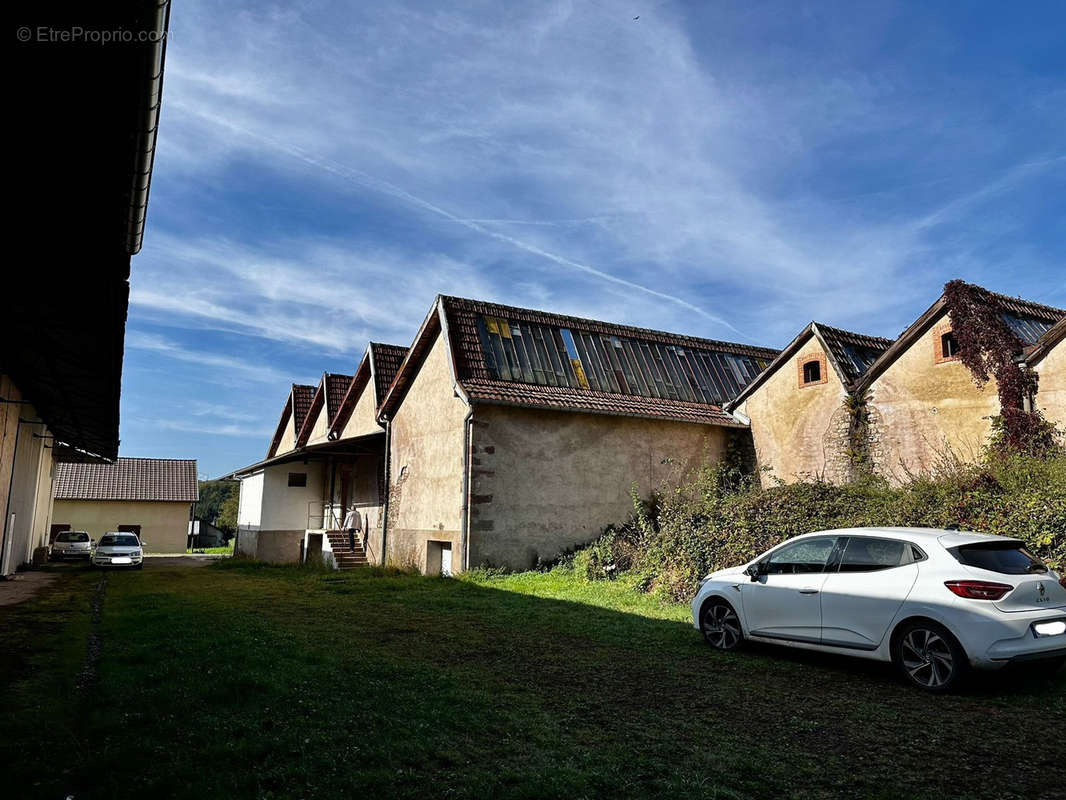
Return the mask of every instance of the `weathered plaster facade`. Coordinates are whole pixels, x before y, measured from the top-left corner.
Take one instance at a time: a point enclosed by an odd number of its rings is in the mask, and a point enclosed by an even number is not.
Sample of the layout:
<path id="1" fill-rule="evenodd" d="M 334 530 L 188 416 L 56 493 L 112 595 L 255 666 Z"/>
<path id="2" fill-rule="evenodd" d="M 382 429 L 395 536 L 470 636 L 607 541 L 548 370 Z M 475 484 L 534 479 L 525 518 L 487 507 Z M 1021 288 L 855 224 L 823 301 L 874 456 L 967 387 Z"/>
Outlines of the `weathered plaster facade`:
<path id="1" fill-rule="evenodd" d="M 874 471 L 893 481 L 902 481 L 908 474 L 934 470 L 940 460 L 955 458 L 970 462 L 980 456 L 987 442 L 990 429 L 990 417 L 999 413 L 999 403 L 994 379 L 979 389 L 968 370 L 956 359 L 945 359 L 941 349 L 941 336 L 951 328 L 945 311 L 871 383 L 869 405 L 879 418 L 873 429 L 879 440 L 879 450 L 873 462 Z"/>
<path id="2" fill-rule="evenodd" d="M 185 502 L 140 501 L 122 500 L 83 500 L 55 499 L 52 519 L 57 524 L 70 524 L 72 529 L 86 531 L 96 540 L 109 531 L 117 531 L 119 525 L 141 525 L 141 539 L 146 543 L 145 548 L 148 553 L 184 553 L 187 547 L 190 504 Z"/>
<path id="3" fill-rule="evenodd" d="M 664 482 L 679 479 L 701 465 L 723 459 L 731 429 L 700 424 L 561 411 L 546 411 L 505 406 L 477 405 L 472 428 L 469 563 L 523 569 L 597 538 L 607 524 L 625 521 L 634 510 L 631 492 L 634 484 L 641 496 L 648 496 Z"/>
<path id="4" fill-rule="evenodd" d="M 1042 412 L 1045 418 L 1061 428 L 1066 429 L 1066 340 L 1062 340 L 1033 366 L 1039 377 L 1038 391 L 1036 398 L 1036 408 Z"/>
<path id="5" fill-rule="evenodd" d="M 383 428 L 377 421 L 375 396 L 372 384 L 368 383 L 361 393 L 356 403 L 349 419 L 342 429 L 340 439 L 348 439 L 382 432 Z"/>
<path id="6" fill-rule="evenodd" d="M 0 574 L 7 574 L 31 560 L 34 549 L 47 544 L 52 510 L 52 485 L 54 466 L 49 431 L 43 424 L 37 423 L 38 413 L 32 405 L 15 402 L 0 403 L 0 512 L 4 515 L 0 522 L 0 529 L 3 533 L 3 548 L 0 552 Z M 0 375 L 0 397 L 12 401 L 21 401 L 22 396 L 15 384 L 6 376 Z"/>
<path id="7" fill-rule="evenodd" d="M 838 375 L 828 364 L 826 351 L 816 337 L 811 335 L 788 364 L 783 364 L 736 409 L 750 420 L 758 467 L 764 485 L 777 480 L 793 482 L 806 478 L 821 477 L 838 483 L 848 478 L 849 416 L 844 404 L 848 394 Z M 803 365 L 813 360 L 820 362 L 820 381 L 804 384 Z"/>
<path id="8" fill-rule="evenodd" d="M 387 534 L 387 560 L 394 563 L 414 565 L 424 569 L 427 562 L 426 542 L 431 541 L 450 542 L 454 554 L 460 553 L 463 504 L 465 419 L 469 406 L 456 394 L 446 344 L 442 335 L 438 333 L 408 391 L 391 422 L 391 451 L 389 511 Z"/>
<path id="9" fill-rule="evenodd" d="M 306 464 L 295 462 L 266 467 L 242 477 L 239 503 L 236 550 L 239 554 L 265 561 L 278 563 L 299 561 L 301 545 L 310 515 L 321 514 L 321 504 L 325 493 L 321 463 Z M 305 486 L 289 486 L 289 474 L 305 475 Z"/>

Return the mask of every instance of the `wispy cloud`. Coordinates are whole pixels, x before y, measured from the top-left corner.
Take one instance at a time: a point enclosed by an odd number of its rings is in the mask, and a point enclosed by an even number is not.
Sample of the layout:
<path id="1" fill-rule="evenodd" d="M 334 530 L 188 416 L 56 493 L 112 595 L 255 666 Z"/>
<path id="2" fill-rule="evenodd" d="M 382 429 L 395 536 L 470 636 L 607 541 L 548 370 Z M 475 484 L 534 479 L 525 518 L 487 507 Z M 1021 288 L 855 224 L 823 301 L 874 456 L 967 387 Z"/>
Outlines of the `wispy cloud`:
<path id="1" fill-rule="evenodd" d="M 268 383 L 275 383 L 285 379 L 285 374 L 267 364 L 246 361 L 230 356 L 197 349 L 191 349 L 162 336 L 131 330 L 126 334 L 126 347 L 138 350 L 148 351 L 167 358 L 194 364 L 200 367 L 238 375 L 246 380 Z"/>
<path id="2" fill-rule="evenodd" d="M 883 335 L 900 331 L 948 278 L 961 275 L 1013 293 L 1047 291 L 1051 231 L 1062 219 L 1064 92 L 1059 83 L 997 59 L 928 8 L 906 12 L 884 3 L 855 15 L 831 7 L 664 3 L 639 7 L 574 0 L 457 6 L 414 2 L 344 6 L 190 0 L 175 11 L 148 235 L 132 271 L 132 320 L 185 330 L 216 376 L 227 375 L 226 360 L 272 359 L 261 383 L 278 392 L 294 376 L 359 356 L 368 338 L 407 342 L 439 291 L 708 336 L 782 345 L 810 318 Z M 1031 285 L 1008 285 L 1020 273 Z"/>

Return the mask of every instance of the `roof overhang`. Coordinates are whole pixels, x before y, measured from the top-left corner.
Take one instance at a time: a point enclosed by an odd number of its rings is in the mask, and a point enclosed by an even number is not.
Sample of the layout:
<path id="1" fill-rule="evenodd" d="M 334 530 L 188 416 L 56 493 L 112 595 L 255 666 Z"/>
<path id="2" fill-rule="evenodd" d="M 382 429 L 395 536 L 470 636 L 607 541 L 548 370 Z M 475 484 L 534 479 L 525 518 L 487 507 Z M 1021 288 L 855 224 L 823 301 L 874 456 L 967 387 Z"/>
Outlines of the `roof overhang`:
<path id="1" fill-rule="evenodd" d="M 58 440 L 92 456 L 110 460 L 118 456 L 119 404 L 124 332 L 129 299 L 130 257 L 141 248 L 158 124 L 170 0 L 137 0 L 120 3 L 44 3 L 21 9 L 29 40 L 15 44 L 18 79 L 13 86 L 18 117 L 13 153 L 16 240 L 25 255 L 5 278 L 5 294 L 9 299 L 0 318 L 0 370 L 9 375 Z M 102 43 L 88 34 L 128 31 L 134 40 Z M 71 35 L 77 29 L 83 36 L 70 40 L 40 39 L 41 35 Z"/>
<path id="2" fill-rule="evenodd" d="M 243 467 L 221 476 L 214 480 L 239 480 L 252 474 L 270 467 L 297 462 L 321 461 L 327 457 L 368 455 L 380 454 L 384 445 L 385 430 L 340 441 L 325 442 L 308 446 Z"/>

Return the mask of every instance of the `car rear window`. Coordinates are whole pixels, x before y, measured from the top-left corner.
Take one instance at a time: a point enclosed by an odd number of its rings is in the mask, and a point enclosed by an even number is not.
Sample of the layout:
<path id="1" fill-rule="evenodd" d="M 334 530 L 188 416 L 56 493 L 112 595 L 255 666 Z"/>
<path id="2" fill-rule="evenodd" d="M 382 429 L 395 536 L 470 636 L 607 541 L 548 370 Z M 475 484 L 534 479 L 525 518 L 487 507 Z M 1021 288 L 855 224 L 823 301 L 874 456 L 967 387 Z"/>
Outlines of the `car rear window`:
<path id="1" fill-rule="evenodd" d="M 88 533 L 76 531 L 66 531 L 58 534 L 55 541 L 64 542 L 85 542 L 89 541 Z"/>
<path id="2" fill-rule="evenodd" d="M 959 546 L 951 550 L 956 559 L 965 565 L 1004 574 L 1017 575 L 1023 574 L 1046 573 L 1048 568 L 1030 553 L 1018 542 L 1003 541 L 997 542 L 979 543 Z"/>

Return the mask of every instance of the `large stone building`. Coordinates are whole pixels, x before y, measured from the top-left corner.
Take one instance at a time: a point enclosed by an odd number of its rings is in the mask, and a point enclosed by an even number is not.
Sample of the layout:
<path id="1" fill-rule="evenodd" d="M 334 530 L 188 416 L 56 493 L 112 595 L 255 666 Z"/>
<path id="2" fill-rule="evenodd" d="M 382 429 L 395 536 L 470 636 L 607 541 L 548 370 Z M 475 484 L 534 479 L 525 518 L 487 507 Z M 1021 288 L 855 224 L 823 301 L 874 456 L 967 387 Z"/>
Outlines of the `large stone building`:
<path id="1" fill-rule="evenodd" d="M 326 373 L 318 386 L 292 385 L 265 460 L 232 473 L 241 482 L 236 549 L 239 554 L 273 562 L 301 561 L 308 554 L 323 556 L 336 562 L 355 557 L 352 552 L 334 553 L 328 532 L 339 530 L 354 509 L 350 523 L 358 526 L 360 533 L 358 552 L 380 562 L 383 519 L 386 442 L 386 428 L 377 421 L 377 410 L 405 354 L 407 348 L 371 342 L 352 377 Z"/>
<path id="2" fill-rule="evenodd" d="M 889 340 L 834 328 L 812 321 L 786 347 L 769 367 L 726 406 L 736 416 L 750 425 L 760 474 L 765 484 L 777 481 L 791 482 L 804 479 L 823 479 L 841 483 L 851 478 L 855 468 L 853 413 L 850 399 L 858 381 L 891 344 Z"/>
<path id="3" fill-rule="evenodd" d="M 447 572 L 484 564 L 523 568 L 595 538 L 607 524 L 624 519 L 631 510 L 633 485 L 645 494 L 696 466 L 723 459 L 729 443 L 746 427 L 721 409 L 724 400 L 736 394 L 778 354 L 775 350 L 652 331 L 451 297 L 439 297 L 408 350 L 372 344 L 331 420 L 328 374 L 319 388 L 293 386 L 265 461 L 234 473 L 242 479 L 238 551 L 264 559 L 285 561 L 322 556 L 335 562 L 353 558 L 413 565 L 427 572 Z M 354 505 L 361 540 L 353 556 L 342 531 Z"/>
<path id="4" fill-rule="evenodd" d="M 198 498 L 197 462 L 192 460 L 137 458 L 119 458 L 113 463 L 66 463 L 57 465 L 54 507 L 50 529 L 53 536 L 63 530 L 87 531 L 95 541 L 109 531 L 134 532 L 142 541 L 147 552 L 161 554 L 185 554 L 194 506 Z"/>
<path id="5" fill-rule="evenodd" d="M 837 330 L 811 322 L 758 379 L 726 406 L 750 423 L 759 466 L 767 474 L 787 482 L 813 477 L 842 482 L 852 478 L 858 469 L 867 469 L 894 482 L 955 462 L 976 460 L 986 449 L 993 417 L 1001 412 L 994 379 L 979 388 L 960 361 L 946 300 L 943 295 L 894 341 Z M 1040 377 L 1037 395 L 1029 400 L 1048 420 L 1060 426 L 1066 424 L 1064 322 L 1066 310 L 976 289 L 1018 338 L 1017 359 L 1030 365 Z"/>
<path id="6" fill-rule="evenodd" d="M 352 377 L 325 374 L 319 386 L 292 385 L 266 460 L 234 473 L 242 479 L 238 551 L 266 560 L 324 559 L 335 564 L 389 561 L 436 574 L 489 564 L 523 569 L 595 538 L 608 524 L 624 520 L 632 510 L 632 489 L 647 493 L 701 466 L 739 455 L 754 461 L 765 484 L 817 478 L 842 483 L 868 471 L 898 482 L 910 474 L 935 471 L 942 459 L 974 459 L 982 453 L 999 403 L 994 384 L 978 388 L 958 357 L 943 296 L 894 341 L 811 322 L 781 351 L 641 329 L 459 298 L 439 296 L 409 349 L 372 344 Z M 1039 392 L 1028 400 L 1055 424 L 1064 424 L 1064 310 L 978 290 L 1018 337 L 1018 356 L 1039 374 Z"/>

